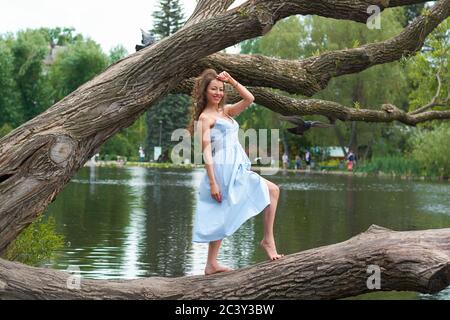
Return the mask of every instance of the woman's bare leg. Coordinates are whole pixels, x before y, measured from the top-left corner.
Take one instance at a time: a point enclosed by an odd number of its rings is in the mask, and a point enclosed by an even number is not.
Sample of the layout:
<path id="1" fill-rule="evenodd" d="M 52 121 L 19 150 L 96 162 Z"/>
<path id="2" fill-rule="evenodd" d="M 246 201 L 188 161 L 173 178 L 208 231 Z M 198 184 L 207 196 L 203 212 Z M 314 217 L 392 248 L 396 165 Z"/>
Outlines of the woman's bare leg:
<path id="1" fill-rule="evenodd" d="M 216 273 L 221 272 L 231 271 L 233 269 L 219 265 L 217 258 L 220 246 L 222 242 L 222 240 L 216 240 L 218 241 L 213 241 L 209 243 L 208 254 L 207 263 L 205 269 L 205 275 L 208 275 Z"/>
<path id="2" fill-rule="evenodd" d="M 278 186 L 264 178 L 260 177 L 267 183 L 269 189 L 270 201 L 270 205 L 265 208 L 263 212 L 264 230 L 264 237 L 260 244 L 267 254 L 270 260 L 276 260 L 282 257 L 283 255 L 277 253 L 275 242 L 273 229 L 274 225 L 275 217 L 280 191 Z"/>

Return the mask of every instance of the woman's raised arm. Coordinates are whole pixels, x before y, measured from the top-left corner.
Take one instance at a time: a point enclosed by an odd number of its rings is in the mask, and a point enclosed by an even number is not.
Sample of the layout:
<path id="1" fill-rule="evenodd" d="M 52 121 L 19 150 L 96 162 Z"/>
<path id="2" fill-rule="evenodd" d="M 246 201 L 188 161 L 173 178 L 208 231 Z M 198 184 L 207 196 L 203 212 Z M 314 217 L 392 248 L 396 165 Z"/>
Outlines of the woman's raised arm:
<path id="1" fill-rule="evenodd" d="M 224 107 L 225 113 L 233 117 L 237 115 L 243 111 L 254 102 L 254 97 L 250 91 L 244 86 L 237 81 L 230 75 L 224 71 L 218 75 L 217 78 L 222 81 L 226 82 L 233 86 L 240 95 L 242 99 L 238 102 L 234 104 Z"/>

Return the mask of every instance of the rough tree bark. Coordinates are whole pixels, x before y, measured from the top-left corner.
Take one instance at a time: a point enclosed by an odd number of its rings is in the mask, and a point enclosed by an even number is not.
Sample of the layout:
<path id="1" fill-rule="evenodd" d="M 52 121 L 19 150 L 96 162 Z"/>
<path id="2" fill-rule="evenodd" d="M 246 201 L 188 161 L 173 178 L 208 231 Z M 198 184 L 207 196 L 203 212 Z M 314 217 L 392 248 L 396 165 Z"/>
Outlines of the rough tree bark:
<path id="1" fill-rule="evenodd" d="M 300 94 L 310 97 L 326 87 L 331 78 L 343 75 L 357 73 L 376 65 L 392 62 L 415 54 L 423 45 L 425 38 L 444 20 L 450 15 L 450 2 L 443 1 L 436 4 L 429 13 L 416 19 L 398 35 L 392 38 L 376 43 L 367 44 L 357 48 L 327 52 L 318 56 L 297 61 L 279 59 L 257 55 L 232 55 L 221 53 L 217 53 L 200 60 L 191 68 L 191 76 L 199 74 L 204 68 L 209 67 L 221 70 L 227 70 L 237 77 L 241 83 L 249 86 L 256 99 L 255 102 L 283 115 L 320 115 L 333 119 L 344 121 L 389 122 L 396 121 L 413 126 L 421 122 L 450 119 L 450 110 L 438 111 L 430 111 L 430 106 L 437 105 L 435 96 L 430 104 L 411 112 L 406 112 L 390 104 L 381 105 L 380 110 L 346 107 L 335 102 L 315 99 L 292 99 L 272 92 L 263 87 L 279 89 L 294 94 Z M 192 89 L 193 79 L 181 82 L 174 92 L 189 94 Z M 448 105 L 449 98 L 442 100 L 440 105 Z M 389 2 L 394 7 L 395 2 Z M 438 74 L 438 80 L 440 85 L 440 79 Z M 239 98 L 234 94 L 235 99 Z"/>
<path id="2" fill-rule="evenodd" d="M 228 70 L 242 82 L 254 86 L 276 88 L 290 93 L 311 96 L 323 89 L 327 86 L 332 77 L 361 72 L 370 67 L 395 61 L 412 55 L 421 49 L 426 38 L 443 20 L 449 16 L 450 2 L 440 2 L 430 10 L 428 14 L 420 17 L 414 21 L 399 34 L 387 40 L 375 43 L 366 44 L 356 48 L 326 52 L 315 57 L 311 57 L 301 60 L 287 60 L 258 55 L 231 54 L 217 53 L 200 60 L 191 69 L 191 75 L 195 76 L 208 67 L 214 68 L 218 70 Z"/>
<path id="3" fill-rule="evenodd" d="M 219 55 L 208 56 L 244 40 L 266 34 L 278 20 L 297 14 L 312 14 L 364 23 L 368 20 L 367 6 L 375 4 L 382 8 L 425 2 L 414 0 L 320 0 L 315 1 L 293 0 L 276 1 L 253 0 L 231 10 L 227 10 L 233 0 L 200 0 L 193 15 L 184 28 L 171 36 L 118 62 L 34 119 L 24 124 L 0 140 L 0 253 L 28 225 L 45 210 L 78 170 L 100 147 L 104 142 L 120 130 L 129 126 L 159 98 L 183 85 L 182 81 L 195 76 L 208 59 L 227 61 Z M 334 102 L 317 100 L 294 100 L 274 94 L 259 86 L 275 87 L 284 82 L 284 90 L 311 96 L 326 86 L 330 78 L 344 74 L 359 72 L 374 65 L 399 60 L 402 55 L 414 53 L 422 46 L 424 38 L 442 21 L 449 16 L 450 0 L 439 0 L 427 15 L 416 20 L 398 36 L 389 41 L 348 50 L 332 52 L 296 63 L 299 73 L 285 74 L 281 72 L 265 73 L 266 77 L 251 78 L 258 68 L 248 69 L 248 72 L 235 73 L 230 64 L 223 68 L 231 71 L 243 83 L 252 87 L 257 102 L 283 114 L 323 114 L 335 119 L 358 121 L 400 121 L 410 124 L 437 118 L 450 119 L 450 111 L 431 111 L 410 115 L 386 104 L 383 111 L 349 109 Z M 65 292 L 60 281 L 66 277 L 58 271 L 36 269 L 0 260 L 0 292 L 2 297 L 23 297 L 50 298 L 62 297 L 95 298 L 111 291 L 110 297 L 130 297 L 139 292 L 144 297 L 207 297 L 218 297 L 219 291 L 210 293 L 205 289 L 197 293 L 182 294 L 169 288 L 168 284 L 189 289 L 195 282 L 201 287 L 202 281 L 216 281 L 225 296 L 233 290 L 243 297 L 258 297 L 258 293 L 244 285 L 245 270 L 235 273 L 234 283 L 243 283 L 242 287 L 233 289 L 226 277 L 167 279 L 156 278 L 129 282 L 84 282 L 93 291 Z M 305 289 L 292 289 L 280 278 L 284 292 L 271 289 L 260 297 L 307 297 Z M 301 252 L 299 256 L 289 257 L 282 262 L 254 267 L 274 269 L 274 274 L 282 274 L 281 270 L 290 271 L 295 259 L 304 257 Z M 31 288 L 27 292 L 23 281 L 27 276 L 47 289 Z M 344 263 L 336 277 L 345 281 L 344 276 L 356 277 L 343 268 L 352 268 L 351 263 Z M 248 63 L 266 62 L 267 58 L 247 57 Z M 294 277 L 291 281 L 304 284 L 293 288 L 304 287 L 306 279 Z M 323 297 L 333 297 L 333 293 L 324 286 Z M 322 268 L 333 268 L 324 260 Z M 317 278 L 317 286 L 324 281 Z M 437 290 L 438 286 L 432 286 L 430 290 Z M 411 288 L 418 283 L 411 281 Z M 273 66 L 278 63 L 271 59 Z M 422 259 L 421 255 L 412 258 Z M 364 256 L 364 251 L 357 254 Z"/>
<path id="4" fill-rule="evenodd" d="M 367 285 L 372 265 L 380 267 L 380 291 L 413 291 L 425 293 L 435 293 L 450 285 L 450 229 L 397 232 L 373 225 L 367 231 L 344 242 L 317 248 L 289 255 L 278 261 L 269 261 L 227 273 L 206 276 L 193 276 L 178 278 L 161 278 L 157 277 L 133 280 L 113 281 L 80 279 L 79 288 L 68 287 L 67 283 L 72 284 L 73 275 L 65 272 L 48 269 L 35 268 L 11 262 L 0 260 L 0 299 L 7 299 L 338 299 L 375 291 Z"/>
<path id="5" fill-rule="evenodd" d="M 396 121 L 413 126 L 419 123 L 434 120 L 446 120 L 450 119 L 450 110 L 436 111 L 438 110 L 428 111 L 424 111 L 420 113 L 406 112 L 391 104 L 383 104 L 379 110 L 367 109 L 357 109 L 345 106 L 333 101 L 322 100 L 318 99 L 296 99 L 286 96 L 274 93 L 264 88 L 247 86 L 255 98 L 255 103 L 264 106 L 273 111 L 285 115 L 322 115 L 334 121 L 336 119 L 343 121 L 385 122 L 391 122 Z M 187 94 L 192 91 L 193 80 L 185 80 L 177 86 L 174 92 Z M 229 94 L 230 101 L 238 101 L 238 95 L 233 92 Z"/>

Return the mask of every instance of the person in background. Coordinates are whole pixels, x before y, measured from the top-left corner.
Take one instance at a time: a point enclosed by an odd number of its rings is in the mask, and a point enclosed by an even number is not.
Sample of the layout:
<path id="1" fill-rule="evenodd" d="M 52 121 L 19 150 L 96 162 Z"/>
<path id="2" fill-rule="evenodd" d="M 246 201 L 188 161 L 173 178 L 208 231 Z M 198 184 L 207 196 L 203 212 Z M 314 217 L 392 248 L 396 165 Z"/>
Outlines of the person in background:
<path id="1" fill-rule="evenodd" d="M 310 168 L 311 162 L 311 154 L 309 150 L 306 150 L 305 157 L 305 162 L 308 169 Z"/>
<path id="2" fill-rule="evenodd" d="M 284 153 L 282 157 L 283 167 L 284 170 L 288 169 L 289 158 L 288 157 L 287 153 Z"/>
<path id="3" fill-rule="evenodd" d="M 296 155 L 295 160 L 295 170 L 299 170 L 301 167 L 301 159 L 299 155 Z"/>
<path id="4" fill-rule="evenodd" d="M 348 154 L 347 155 L 347 167 L 348 171 L 352 171 L 353 169 L 353 168 L 355 161 L 355 155 L 351 149 L 350 149 Z"/>
<path id="5" fill-rule="evenodd" d="M 141 145 L 139 148 L 139 152 L 138 150 L 139 154 L 140 162 L 144 162 L 145 160 L 145 153 Z"/>

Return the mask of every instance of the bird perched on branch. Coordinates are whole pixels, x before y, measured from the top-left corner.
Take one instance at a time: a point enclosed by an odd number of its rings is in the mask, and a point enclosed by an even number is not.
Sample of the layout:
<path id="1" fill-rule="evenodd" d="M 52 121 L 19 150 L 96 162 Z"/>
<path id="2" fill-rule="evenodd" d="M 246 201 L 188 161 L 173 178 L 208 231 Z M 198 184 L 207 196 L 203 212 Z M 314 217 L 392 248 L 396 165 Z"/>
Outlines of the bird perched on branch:
<path id="1" fill-rule="evenodd" d="M 156 41 L 156 40 L 152 32 L 147 32 L 141 29 L 142 36 L 141 45 L 139 45 L 139 44 L 135 46 L 136 51 L 138 51 L 155 43 Z"/>
<path id="2" fill-rule="evenodd" d="M 305 131 L 309 130 L 309 129 L 314 127 L 317 128 L 328 128 L 333 126 L 332 124 L 328 124 L 317 121 L 306 121 L 301 118 L 302 117 L 296 116 L 285 116 L 279 115 L 279 119 L 284 121 L 288 121 L 297 126 L 295 127 L 286 129 L 290 132 L 297 135 L 303 135 Z"/>

